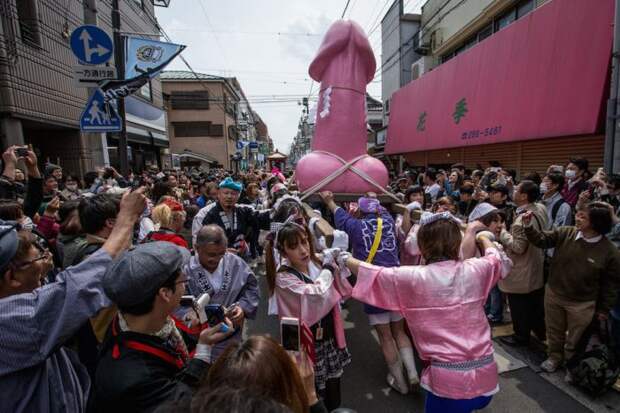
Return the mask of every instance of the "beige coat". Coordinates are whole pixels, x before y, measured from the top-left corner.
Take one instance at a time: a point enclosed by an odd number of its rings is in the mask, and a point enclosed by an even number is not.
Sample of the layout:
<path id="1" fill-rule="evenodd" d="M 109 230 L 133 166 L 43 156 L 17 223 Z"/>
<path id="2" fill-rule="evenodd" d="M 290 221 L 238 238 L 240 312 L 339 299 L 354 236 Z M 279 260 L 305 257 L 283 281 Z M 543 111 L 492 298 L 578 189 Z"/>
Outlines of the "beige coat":
<path id="1" fill-rule="evenodd" d="M 544 283 L 543 276 L 543 272 L 544 250 L 534 247 L 527 239 L 524 230 L 522 220 L 522 213 L 514 221 L 510 232 L 503 230 L 499 239 L 507 254 L 512 260 L 514 265 L 508 277 L 499 281 L 498 285 L 501 291 L 505 293 L 525 294 L 542 288 Z M 534 212 L 535 217 L 532 217 L 532 224 L 539 231 L 544 230 L 547 226 L 547 214 L 544 205 L 536 203 L 526 205 L 525 210 Z"/>

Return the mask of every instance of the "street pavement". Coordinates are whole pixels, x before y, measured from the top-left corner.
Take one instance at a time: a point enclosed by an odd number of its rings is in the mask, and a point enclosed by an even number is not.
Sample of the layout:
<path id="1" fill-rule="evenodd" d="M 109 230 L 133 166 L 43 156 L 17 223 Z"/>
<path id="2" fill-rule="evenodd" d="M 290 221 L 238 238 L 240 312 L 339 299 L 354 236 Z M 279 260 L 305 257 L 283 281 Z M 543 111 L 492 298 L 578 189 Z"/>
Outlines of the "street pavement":
<path id="1" fill-rule="evenodd" d="M 484 412 L 513 412 L 585 413 L 589 412 L 604 413 L 620 413 L 620 393 L 612 391 L 602 399 L 593 400 L 563 381 L 563 372 L 552 375 L 541 373 L 537 366 L 543 357 L 541 352 L 520 349 L 504 348 L 496 341 L 496 351 L 503 362 L 497 364 L 513 366 L 499 370 L 511 370 L 500 374 L 499 385 L 500 389 Z M 422 390 L 406 395 L 401 395 L 390 388 L 386 382 L 387 368 L 384 363 L 377 337 L 369 326 L 361 304 L 354 300 L 349 300 L 343 311 L 348 348 L 352 356 L 352 363 L 346 368 L 342 381 L 342 406 L 353 409 L 359 413 L 410 413 L 420 413 L 424 411 L 424 396 Z M 262 296 L 257 318 L 248 324 L 247 334 L 267 334 L 279 340 L 279 328 L 277 317 L 267 315 L 267 301 L 268 293 L 262 266 L 257 272 L 260 283 Z M 505 329 L 494 334 L 506 334 Z"/>

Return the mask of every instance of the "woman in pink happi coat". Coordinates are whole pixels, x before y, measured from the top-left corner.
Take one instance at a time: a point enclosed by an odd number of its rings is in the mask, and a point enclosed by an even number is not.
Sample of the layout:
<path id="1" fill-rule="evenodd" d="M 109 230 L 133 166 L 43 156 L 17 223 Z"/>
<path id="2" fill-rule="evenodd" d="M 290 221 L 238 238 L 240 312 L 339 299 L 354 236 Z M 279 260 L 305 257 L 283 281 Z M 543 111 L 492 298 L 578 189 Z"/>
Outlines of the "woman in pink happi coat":
<path id="1" fill-rule="evenodd" d="M 461 412 L 465 413 L 484 408 L 498 390 L 498 374 L 493 355 L 490 327 L 485 315 L 483 306 L 492 287 L 509 273 L 512 263 L 488 238 L 488 233 L 477 233 L 486 228 L 479 221 L 469 224 L 463 236 L 457 220 L 449 212 L 424 216 L 420 223 L 417 239 L 422 256 L 427 265 L 386 268 L 370 265 L 355 259 L 344 251 L 339 258 L 358 277 L 353 292 L 353 297 L 363 302 L 393 311 L 400 311 L 405 317 L 421 359 L 427 363 L 422 375 L 421 384 L 427 391 L 426 412 Z M 461 243 L 471 242 L 474 238 L 484 253 L 482 257 L 463 260 L 459 258 Z"/>
<path id="2" fill-rule="evenodd" d="M 350 363 L 351 358 L 346 346 L 343 321 L 340 311 L 340 301 L 350 296 L 352 289 L 346 277 L 351 274 L 345 267 L 342 273 L 334 261 L 339 250 L 324 250 L 321 257 L 314 252 L 312 237 L 306 225 L 292 221 L 286 223 L 278 230 L 273 243 L 268 245 L 266 257 L 267 280 L 270 291 L 277 301 L 277 312 L 279 317 L 291 317 L 296 318 L 310 329 L 314 339 L 315 361 L 315 382 L 318 392 L 329 411 L 339 408 L 341 399 L 340 382 L 344 367 Z M 276 263 L 272 250 L 274 246 L 279 253 L 281 259 Z"/>

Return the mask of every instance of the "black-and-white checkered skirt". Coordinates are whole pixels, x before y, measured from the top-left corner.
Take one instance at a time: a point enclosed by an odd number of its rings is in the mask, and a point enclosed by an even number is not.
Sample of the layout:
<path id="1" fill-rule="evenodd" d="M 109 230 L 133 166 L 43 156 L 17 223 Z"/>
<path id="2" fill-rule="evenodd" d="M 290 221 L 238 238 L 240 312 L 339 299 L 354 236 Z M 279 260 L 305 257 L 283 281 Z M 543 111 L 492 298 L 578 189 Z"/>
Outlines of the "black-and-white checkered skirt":
<path id="1" fill-rule="evenodd" d="M 315 368 L 315 382 L 317 389 L 321 390 L 325 389 L 327 380 L 341 377 L 343 373 L 343 369 L 351 362 L 351 356 L 347 348 L 339 349 L 334 338 L 315 342 L 316 360 Z"/>

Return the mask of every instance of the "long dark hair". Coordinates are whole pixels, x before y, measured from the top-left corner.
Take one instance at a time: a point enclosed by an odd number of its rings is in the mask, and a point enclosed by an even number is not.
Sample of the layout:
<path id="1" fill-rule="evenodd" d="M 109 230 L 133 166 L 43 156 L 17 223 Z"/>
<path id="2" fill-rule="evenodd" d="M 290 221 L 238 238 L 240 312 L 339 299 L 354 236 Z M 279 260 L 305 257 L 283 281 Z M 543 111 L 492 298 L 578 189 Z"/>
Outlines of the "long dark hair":
<path id="1" fill-rule="evenodd" d="M 270 295 L 274 292 L 275 288 L 277 271 L 279 263 L 276 263 L 273 251 L 274 246 L 283 255 L 285 248 L 296 248 L 299 242 L 307 240 L 309 247 L 311 260 L 320 265 L 320 261 L 315 253 L 313 239 L 310 231 L 307 225 L 294 222 L 291 222 L 284 225 L 277 233 L 277 239 L 272 240 L 267 242 L 267 248 L 265 252 L 266 278 L 269 287 Z"/>

